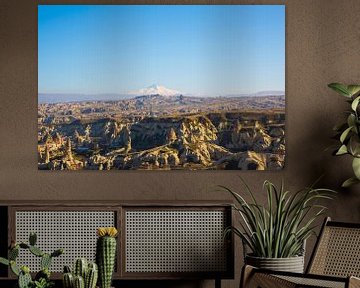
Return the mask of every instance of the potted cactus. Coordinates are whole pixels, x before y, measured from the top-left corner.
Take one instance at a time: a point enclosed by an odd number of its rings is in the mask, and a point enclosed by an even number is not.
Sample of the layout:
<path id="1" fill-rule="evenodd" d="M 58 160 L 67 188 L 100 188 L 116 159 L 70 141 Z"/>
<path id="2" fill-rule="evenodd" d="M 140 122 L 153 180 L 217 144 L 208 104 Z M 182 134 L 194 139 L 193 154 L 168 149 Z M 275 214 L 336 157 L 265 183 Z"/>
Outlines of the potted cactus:
<path id="1" fill-rule="evenodd" d="M 117 229 L 114 227 L 102 227 L 97 229 L 97 235 L 98 235 L 96 251 L 96 259 L 99 270 L 99 288 L 111 288 L 112 277 L 114 270 L 116 255 L 116 248 L 117 244 L 116 237 L 118 233 Z"/>
<path id="2" fill-rule="evenodd" d="M 80 258 L 75 261 L 74 266 L 74 270 L 72 273 L 70 267 L 66 266 L 64 267 L 63 280 L 63 288 L 95 288 L 97 283 L 98 275 L 98 269 L 97 264 L 92 262 L 88 263 L 87 259 L 83 258 Z"/>
<path id="3" fill-rule="evenodd" d="M 18 288 L 48 288 L 53 286 L 54 284 L 50 279 L 50 266 L 54 257 L 57 257 L 63 254 L 63 249 L 58 249 L 51 253 L 47 253 L 43 252 L 40 248 L 36 246 L 37 239 L 37 235 L 34 233 L 30 233 L 29 239 L 29 243 L 20 242 L 20 243 L 13 242 L 10 247 L 8 253 L 8 259 L 0 257 L 0 263 L 5 265 L 10 266 L 11 271 L 18 277 Z M 41 269 L 35 276 L 34 281 L 31 276 L 29 267 L 25 265 L 20 267 L 16 262 L 20 249 L 25 249 L 37 257 L 41 258 L 40 263 Z"/>

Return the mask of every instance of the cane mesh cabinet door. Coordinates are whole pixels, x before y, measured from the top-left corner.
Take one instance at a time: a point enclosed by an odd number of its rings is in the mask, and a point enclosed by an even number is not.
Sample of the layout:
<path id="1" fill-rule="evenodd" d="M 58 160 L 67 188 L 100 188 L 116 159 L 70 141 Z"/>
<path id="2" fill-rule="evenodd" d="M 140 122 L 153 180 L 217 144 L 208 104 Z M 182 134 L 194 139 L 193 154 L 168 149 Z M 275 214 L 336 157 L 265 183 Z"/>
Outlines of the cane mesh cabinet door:
<path id="1" fill-rule="evenodd" d="M 105 210 L 101 207 L 87 208 L 63 208 L 49 209 L 48 207 L 32 209 L 23 208 L 13 208 L 14 231 L 10 237 L 18 242 L 25 241 L 27 244 L 30 232 L 37 232 L 37 246 L 46 253 L 50 253 L 59 248 L 63 248 L 65 253 L 59 257 L 53 259 L 52 263 L 50 268 L 51 272 L 62 273 L 64 265 L 73 266 L 74 259 L 81 257 L 85 257 L 90 261 L 95 261 L 96 243 L 97 238 L 96 229 L 100 227 L 116 226 L 117 210 Z M 31 271 L 40 271 L 40 259 L 27 251 L 21 249 L 17 261 L 21 264 L 25 264 L 29 267 Z"/>
<path id="2" fill-rule="evenodd" d="M 230 224 L 230 214 L 227 209 L 216 207 L 188 207 L 184 208 L 176 207 L 160 207 L 154 208 L 130 207 L 124 209 L 123 242 L 124 242 L 122 259 L 123 273 L 126 278 L 138 277 L 142 278 L 161 277 L 165 278 L 180 277 L 208 278 L 219 277 L 225 278 L 231 275 L 232 263 L 231 244 L 223 238 L 224 229 Z"/>

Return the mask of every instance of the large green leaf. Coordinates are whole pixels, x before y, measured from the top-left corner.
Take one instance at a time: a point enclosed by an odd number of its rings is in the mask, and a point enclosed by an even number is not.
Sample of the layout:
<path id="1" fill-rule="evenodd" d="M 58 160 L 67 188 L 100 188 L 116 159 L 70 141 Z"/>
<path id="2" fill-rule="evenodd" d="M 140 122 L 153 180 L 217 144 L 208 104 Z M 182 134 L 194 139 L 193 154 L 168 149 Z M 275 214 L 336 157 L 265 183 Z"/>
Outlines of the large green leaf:
<path id="1" fill-rule="evenodd" d="M 353 111 L 356 111 L 359 104 L 360 98 L 360 96 L 356 97 L 352 102 L 351 107 Z"/>
<path id="2" fill-rule="evenodd" d="M 342 187 L 347 188 L 355 184 L 356 184 L 360 183 L 360 180 L 355 177 L 352 177 L 343 182 Z"/>
<path id="3" fill-rule="evenodd" d="M 348 91 L 351 96 L 357 95 L 360 91 L 360 85 L 348 85 L 347 88 Z"/>
<path id="4" fill-rule="evenodd" d="M 352 166 L 354 173 L 355 174 L 356 178 L 360 180 L 360 158 L 354 157 L 353 159 Z"/>
<path id="5" fill-rule="evenodd" d="M 343 155 L 348 153 L 348 151 L 346 145 L 342 145 L 338 150 L 336 153 L 336 155 Z"/>
<path id="6" fill-rule="evenodd" d="M 352 126 L 347 124 L 349 123 L 343 123 L 341 124 L 335 125 L 333 128 L 333 130 L 337 132 L 341 132 L 345 130 L 348 126 Z"/>
<path id="7" fill-rule="evenodd" d="M 327 86 L 343 96 L 350 98 L 351 96 L 350 92 L 348 90 L 347 86 L 340 83 L 332 83 Z"/>
<path id="8" fill-rule="evenodd" d="M 358 135 L 357 134 L 353 134 L 350 138 L 349 143 L 347 145 L 348 150 L 352 156 L 353 155 L 355 157 L 360 157 L 360 139 Z"/>
<path id="9" fill-rule="evenodd" d="M 349 127 L 357 125 L 356 124 L 356 117 L 355 115 L 351 113 L 351 115 L 350 113 L 347 119 L 347 123 Z"/>
<path id="10" fill-rule="evenodd" d="M 344 130 L 340 137 L 340 140 L 343 144 L 346 139 L 349 133 L 352 129 L 352 127 L 349 127 L 345 130 Z"/>

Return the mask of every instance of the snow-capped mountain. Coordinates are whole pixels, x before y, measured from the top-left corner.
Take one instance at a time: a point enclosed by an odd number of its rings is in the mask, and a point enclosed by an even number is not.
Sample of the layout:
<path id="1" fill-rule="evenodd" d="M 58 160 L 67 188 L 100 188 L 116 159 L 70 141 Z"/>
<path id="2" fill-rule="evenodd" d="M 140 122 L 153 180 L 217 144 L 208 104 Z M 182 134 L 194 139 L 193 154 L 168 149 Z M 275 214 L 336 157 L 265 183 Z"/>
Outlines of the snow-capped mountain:
<path id="1" fill-rule="evenodd" d="M 285 91 L 277 90 L 271 90 L 267 91 L 260 91 L 253 94 L 253 96 L 280 96 L 285 95 Z"/>
<path id="2" fill-rule="evenodd" d="M 181 92 L 174 90 L 166 88 L 166 87 L 155 84 L 148 87 L 137 90 L 132 91 L 128 92 L 129 95 L 138 96 L 161 95 L 164 96 L 177 96 L 182 94 Z"/>

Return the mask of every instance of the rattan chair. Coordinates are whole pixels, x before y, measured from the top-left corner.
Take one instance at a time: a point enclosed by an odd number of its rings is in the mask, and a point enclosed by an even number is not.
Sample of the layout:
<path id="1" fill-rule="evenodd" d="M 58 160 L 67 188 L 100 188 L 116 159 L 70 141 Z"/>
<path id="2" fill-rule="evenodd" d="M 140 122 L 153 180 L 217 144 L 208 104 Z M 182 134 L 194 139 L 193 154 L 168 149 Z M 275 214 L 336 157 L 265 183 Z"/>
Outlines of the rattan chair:
<path id="1" fill-rule="evenodd" d="M 360 247 L 360 224 L 356 224 L 337 222 L 333 222 L 330 218 L 326 218 L 323 225 L 305 274 L 273 271 L 255 268 L 248 265 L 244 266 L 241 279 L 240 287 L 245 288 L 249 288 L 304 287 L 354 288 L 360 286 Z"/>

